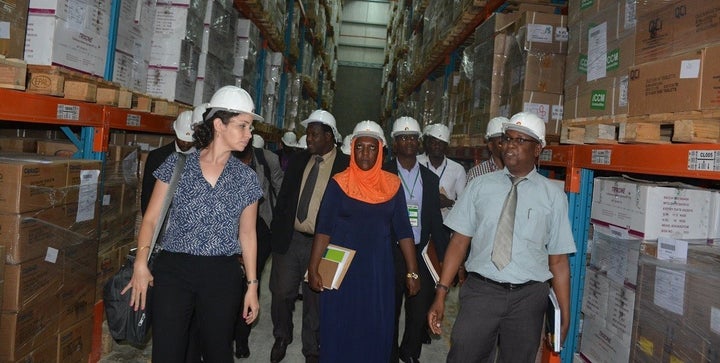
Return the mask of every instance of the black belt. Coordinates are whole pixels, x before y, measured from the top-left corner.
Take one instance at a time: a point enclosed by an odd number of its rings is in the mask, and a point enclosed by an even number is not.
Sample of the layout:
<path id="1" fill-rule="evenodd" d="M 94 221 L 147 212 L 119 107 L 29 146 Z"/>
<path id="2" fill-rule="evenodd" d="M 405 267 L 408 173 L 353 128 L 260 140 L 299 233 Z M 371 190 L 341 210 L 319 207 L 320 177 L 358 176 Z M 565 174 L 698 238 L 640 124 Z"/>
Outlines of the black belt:
<path id="1" fill-rule="evenodd" d="M 298 233 L 307 238 L 313 239 L 314 238 L 314 234 L 306 233 L 295 230 L 296 233 Z"/>
<path id="2" fill-rule="evenodd" d="M 496 281 L 485 277 L 475 272 L 468 272 L 469 275 L 474 277 L 482 281 L 496 285 L 508 290 L 514 290 L 538 283 L 540 281 L 533 281 L 533 280 L 518 284 L 513 283 L 501 282 Z"/>

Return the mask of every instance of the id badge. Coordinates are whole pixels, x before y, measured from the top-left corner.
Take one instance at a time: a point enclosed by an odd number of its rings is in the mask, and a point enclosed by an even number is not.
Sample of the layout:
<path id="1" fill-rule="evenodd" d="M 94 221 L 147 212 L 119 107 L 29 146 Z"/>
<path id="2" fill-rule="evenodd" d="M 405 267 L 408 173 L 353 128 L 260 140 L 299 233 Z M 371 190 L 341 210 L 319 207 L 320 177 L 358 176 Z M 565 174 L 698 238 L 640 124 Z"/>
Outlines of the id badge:
<path id="1" fill-rule="evenodd" d="M 411 202 L 410 201 L 407 205 L 408 214 L 411 226 L 414 227 L 418 227 L 419 225 L 419 205 Z"/>

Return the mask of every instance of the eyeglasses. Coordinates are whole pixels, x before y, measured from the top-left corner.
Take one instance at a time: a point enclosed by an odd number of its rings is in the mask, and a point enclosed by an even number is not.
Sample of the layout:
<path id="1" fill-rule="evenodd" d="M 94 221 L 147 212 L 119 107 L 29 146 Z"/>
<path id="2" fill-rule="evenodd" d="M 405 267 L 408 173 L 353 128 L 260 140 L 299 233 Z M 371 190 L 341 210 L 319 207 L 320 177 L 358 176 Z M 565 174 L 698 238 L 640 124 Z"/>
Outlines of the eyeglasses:
<path id="1" fill-rule="evenodd" d="M 507 135 L 503 135 L 501 138 L 501 143 L 506 144 L 511 144 L 515 145 L 520 146 L 531 143 L 540 143 L 536 140 L 531 138 L 524 138 L 520 137 L 514 138 Z"/>
<path id="2" fill-rule="evenodd" d="M 255 128 L 254 127 L 252 124 L 230 122 L 228 125 L 236 126 L 238 128 L 243 132 L 253 132 Z"/>
<path id="3" fill-rule="evenodd" d="M 400 135 L 396 136 L 397 140 L 402 141 L 416 141 L 419 139 L 418 135 L 410 134 L 402 134 L 404 135 Z"/>

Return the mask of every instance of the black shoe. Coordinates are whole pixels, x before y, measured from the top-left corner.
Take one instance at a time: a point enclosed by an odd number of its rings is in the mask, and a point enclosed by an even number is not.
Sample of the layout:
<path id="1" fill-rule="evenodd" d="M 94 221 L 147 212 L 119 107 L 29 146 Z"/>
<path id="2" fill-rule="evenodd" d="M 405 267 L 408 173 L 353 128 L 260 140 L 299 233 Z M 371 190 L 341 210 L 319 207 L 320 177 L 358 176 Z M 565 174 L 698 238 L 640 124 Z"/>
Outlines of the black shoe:
<path id="1" fill-rule="evenodd" d="M 282 338 L 276 338 L 275 342 L 272 348 L 270 356 L 271 363 L 278 363 L 283 360 L 286 354 L 287 347 L 291 342 L 291 340 L 287 340 Z"/>
<path id="2" fill-rule="evenodd" d="M 247 342 L 242 343 L 240 342 L 236 342 L 235 345 L 235 357 L 240 358 L 247 358 L 250 356 L 250 352 L 249 347 Z"/>

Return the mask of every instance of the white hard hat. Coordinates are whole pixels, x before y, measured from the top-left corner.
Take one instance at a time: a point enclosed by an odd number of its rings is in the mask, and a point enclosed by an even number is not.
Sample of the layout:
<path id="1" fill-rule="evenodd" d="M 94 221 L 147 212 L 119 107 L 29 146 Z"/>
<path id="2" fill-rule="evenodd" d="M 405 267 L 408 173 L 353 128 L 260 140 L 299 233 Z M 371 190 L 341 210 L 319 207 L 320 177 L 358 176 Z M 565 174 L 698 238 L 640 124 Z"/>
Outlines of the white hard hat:
<path id="1" fill-rule="evenodd" d="M 394 122 L 393 127 L 391 134 L 393 138 L 398 135 L 405 134 L 417 134 L 419 137 L 421 134 L 421 130 L 417 120 L 411 117 L 404 116 L 399 118 Z"/>
<path id="2" fill-rule="evenodd" d="M 173 123 L 173 128 L 175 132 L 177 139 L 187 142 L 192 142 L 193 138 L 194 132 L 192 128 L 192 121 L 193 111 L 183 111 L 177 118 Z"/>
<path id="3" fill-rule="evenodd" d="M 253 134 L 252 145 L 254 148 L 258 148 L 260 149 L 264 148 L 265 144 L 265 142 L 263 138 L 258 134 Z"/>
<path id="4" fill-rule="evenodd" d="M 239 87 L 235 86 L 223 86 L 215 92 L 207 106 L 207 108 L 211 110 L 208 116 L 208 118 L 213 116 L 217 111 L 226 111 L 234 113 L 245 113 L 251 115 L 254 120 L 263 121 L 263 117 L 254 113 L 254 103 L 250 95 L 246 91 Z"/>
<path id="5" fill-rule="evenodd" d="M 309 124 L 313 122 L 318 122 L 330 126 L 333 132 L 336 142 L 341 142 L 342 139 L 337 129 L 336 125 L 336 121 L 333 115 L 327 111 L 323 110 L 316 110 L 311 113 L 309 117 L 301 122 L 301 125 L 307 128 Z"/>
<path id="6" fill-rule="evenodd" d="M 344 154 L 349 155 L 350 155 L 351 151 L 350 149 L 352 142 L 353 137 L 354 135 L 353 134 L 349 134 L 344 137 L 342 145 L 340 149 Z"/>
<path id="7" fill-rule="evenodd" d="M 297 137 L 295 133 L 291 131 L 286 131 L 281 139 L 281 140 L 284 145 L 290 147 L 297 147 Z"/>
<path id="8" fill-rule="evenodd" d="M 534 138 L 540 142 L 542 147 L 546 147 L 545 134 L 545 122 L 535 114 L 530 112 L 520 112 L 512 116 L 508 123 L 503 124 L 503 133 L 507 130 L 515 130 L 526 134 Z"/>
<path id="9" fill-rule="evenodd" d="M 388 145 L 384 136 L 384 132 L 380 125 L 373 121 L 365 120 L 358 123 L 354 128 L 353 132 L 354 138 L 365 136 L 369 136 L 377 139 L 381 141 L 384 145 Z"/>
<path id="10" fill-rule="evenodd" d="M 297 147 L 301 149 L 307 149 L 307 137 L 306 135 L 302 135 L 298 142 L 296 146 Z"/>
<path id="11" fill-rule="evenodd" d="M 498 116 L 500 117 L 495 117 L 490 120 L 487 127 L 486 132 L 486 138 L 497 137 L 501 136 L 503 133 L 503 127 L 502 129 L 503 124 L 510 121 L 507 117 Z"/>
<path id="12" fill-rule="evenodd" d="M 425 127 L 424 135 L 431 136 L 447 143 L 451 142 L 450 141 L 450 130 L 446 125 L 442 124 L 432 124 Z"/>
<path id="13" fill-rule="evenodd" d="M 207 110 L 208 103 L 204 103 L 195 107 L 193 111 L 192 112 L 192 123 L 194 124 L 203 122 L 204 120 L 203 116 Z"/>

